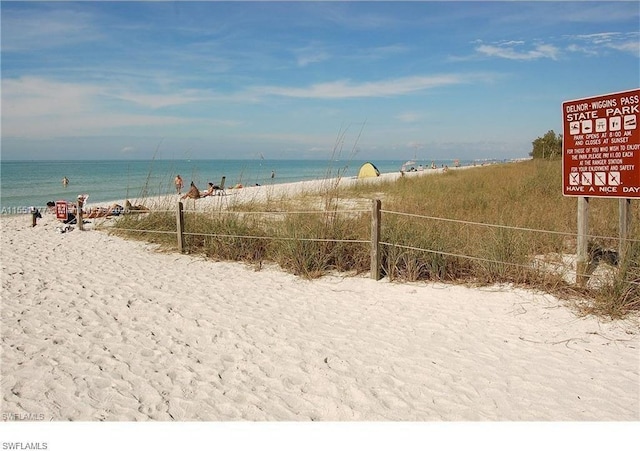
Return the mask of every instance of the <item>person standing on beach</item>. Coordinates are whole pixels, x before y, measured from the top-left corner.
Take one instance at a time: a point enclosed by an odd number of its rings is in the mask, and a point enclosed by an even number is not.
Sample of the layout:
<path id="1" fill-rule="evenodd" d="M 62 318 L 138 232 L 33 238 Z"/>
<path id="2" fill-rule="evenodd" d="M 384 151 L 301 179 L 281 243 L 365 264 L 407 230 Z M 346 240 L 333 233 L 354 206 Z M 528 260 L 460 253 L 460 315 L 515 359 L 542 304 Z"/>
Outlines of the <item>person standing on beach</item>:
<path id="1" fill-rule="evenodd" d="M 176 188 L 177 194 L 181 194 L 181 191 L 183 187 L 183 181 L 180 175 L 179 174 L 175 176 L 174 183 Z"/>

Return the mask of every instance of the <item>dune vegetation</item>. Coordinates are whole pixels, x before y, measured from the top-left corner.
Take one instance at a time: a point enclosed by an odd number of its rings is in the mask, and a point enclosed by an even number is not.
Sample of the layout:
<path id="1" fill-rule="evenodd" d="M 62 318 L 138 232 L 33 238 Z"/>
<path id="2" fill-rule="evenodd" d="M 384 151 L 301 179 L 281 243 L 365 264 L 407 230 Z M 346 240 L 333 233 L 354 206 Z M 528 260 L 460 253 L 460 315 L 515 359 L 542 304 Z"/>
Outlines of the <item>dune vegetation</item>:
<path id="1" fill-rule="evenodd" d="M 457 283 L 482 284 L 508 283 L 535 288 L 578 299 L 584 311 L 618 318 L 640 307 L 640 210 L 637 202 L 632 202 L 632 219 L 623 259 L 618 258 L 618 199 L 590 199 L 589 228 L 590 272 L 605 270 L 595 283 L 576 284 L 571 272 L 571 256 L 576 254 L 577 199 L 562 196 L 560 160 L 534 160 L 454 170 L 431 176 L 406 177 L 344 186 L 328 179 L 321 191 L 293 196 L 279 196 L 275 191 L 264 200 L 239 203 L 230 202 L 207 211 L 187 211 L 184 216 L 185 250 L 219 260 L 244 261 L 259 268 L 265 263 L 275 263 L 283 269 L 304 277 L 313 278 L 334 271 L 356 274 L 370 271 L 371 199 L 380 199 L 382 204 L 381 241 L 382 274 L 394 281 L 434 280 Z M 176 212 L 166 211 L 140 215 L 126 215 L 117 221 L 113 232 L 161 244 L 166 249 L 176 249 Z"/>

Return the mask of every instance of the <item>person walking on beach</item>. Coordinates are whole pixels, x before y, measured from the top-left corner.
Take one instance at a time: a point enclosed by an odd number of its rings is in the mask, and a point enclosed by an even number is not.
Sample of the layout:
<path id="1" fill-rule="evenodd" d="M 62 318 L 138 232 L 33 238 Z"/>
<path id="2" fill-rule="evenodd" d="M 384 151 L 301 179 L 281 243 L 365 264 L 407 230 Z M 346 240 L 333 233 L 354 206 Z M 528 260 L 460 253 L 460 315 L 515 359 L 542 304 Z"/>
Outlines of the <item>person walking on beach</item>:
<path id="1" fill-rule="evenodd" d="M 174 183 L 176 188 L 177 194 L 181 194 L 181 191 L 183 187 L 183 181 L 180 175 L 179 174 L 175 176 Z"/>

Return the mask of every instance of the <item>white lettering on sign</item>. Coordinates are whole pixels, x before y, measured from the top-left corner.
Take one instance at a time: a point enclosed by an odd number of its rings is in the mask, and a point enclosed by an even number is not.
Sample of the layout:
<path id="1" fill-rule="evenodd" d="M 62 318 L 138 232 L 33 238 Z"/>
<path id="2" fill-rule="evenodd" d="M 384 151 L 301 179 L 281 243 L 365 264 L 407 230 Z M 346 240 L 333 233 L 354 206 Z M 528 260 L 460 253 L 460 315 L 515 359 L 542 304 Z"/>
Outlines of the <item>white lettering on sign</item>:
<path id="1" fill-rule="evenodd" d="M 616 99 L 607 99 L 605 100 L 592 101 L 591 106 L 592 109 L 607 108 L 616 107 L 617 103 Z"/>
<path id="2" fill-rule="evenodd" d="M 635 114 L 639 114 L 640 112 L 637 104 L 633 106 L 625 106 L 621 108 L 609 108 L 605 110 L 606 117 L 613 116 L 618 116 Z"/>
<path id="3" fill-rule="evenodd" d="M 589 109 L 589 104 L 585 102 L 585 103 L 573 105 L 568 105 L 566 108 L 566 112 L 569 113 L 575 112 L 586 111 Z M 617 106 L 615 105 L 610 105 L 613 106 Z"/>
<path id="4" fill-rule="evenodd" d="M 578 113 L 572 114 L 568 114 L 567 116 L 567 120 L 572 121 L 578 121 L 598 118 L 598 112 L 596 111 L 587 111 L 585 112 Z"/>
<path id="5" fill-rule="evenodd" d="M 611 138 L 611 143 L 614 144 L 623 144 L 628 142 L 629 138 L 630 137 L 622 137 L 618 138 Z"/>
<path id="6" fill-rule="evenodd" d="M 636 95 L 632 96 L 624 97 L 621 98 L 621 104 L 624 105 L 628 105 L 639 104 L 640 102 L 640 96 Z M 613 106 L 617 106 L 615 105 L 610 105 Z"/>

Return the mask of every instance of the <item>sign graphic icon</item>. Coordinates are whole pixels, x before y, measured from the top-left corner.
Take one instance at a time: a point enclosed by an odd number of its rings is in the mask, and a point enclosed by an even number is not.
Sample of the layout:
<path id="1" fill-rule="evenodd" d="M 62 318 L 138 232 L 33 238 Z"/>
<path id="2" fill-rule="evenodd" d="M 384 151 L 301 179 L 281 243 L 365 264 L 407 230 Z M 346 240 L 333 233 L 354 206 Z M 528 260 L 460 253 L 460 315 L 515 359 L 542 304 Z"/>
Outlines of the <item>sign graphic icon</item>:
<path id="1" fill-rule="evenodd" d="M 610 131 L 620 131 L 621 129 L 621 121 L 620 117 L 612 117 L 609 119 L 610 125 Z"/>
<path id="2" fill-rule="evenodd" d="M 608 185 L 613 186 L 619 186 L 620 182 L 620 172 L 610 172 L 608 178 Z"/>
<path id="3" fill-rule="evenodd" d="M 606 186 L 607 182 L 607 174 L 604 172 L 596 172 L 595 175 L 595 185 L 600 186 Z"/>

